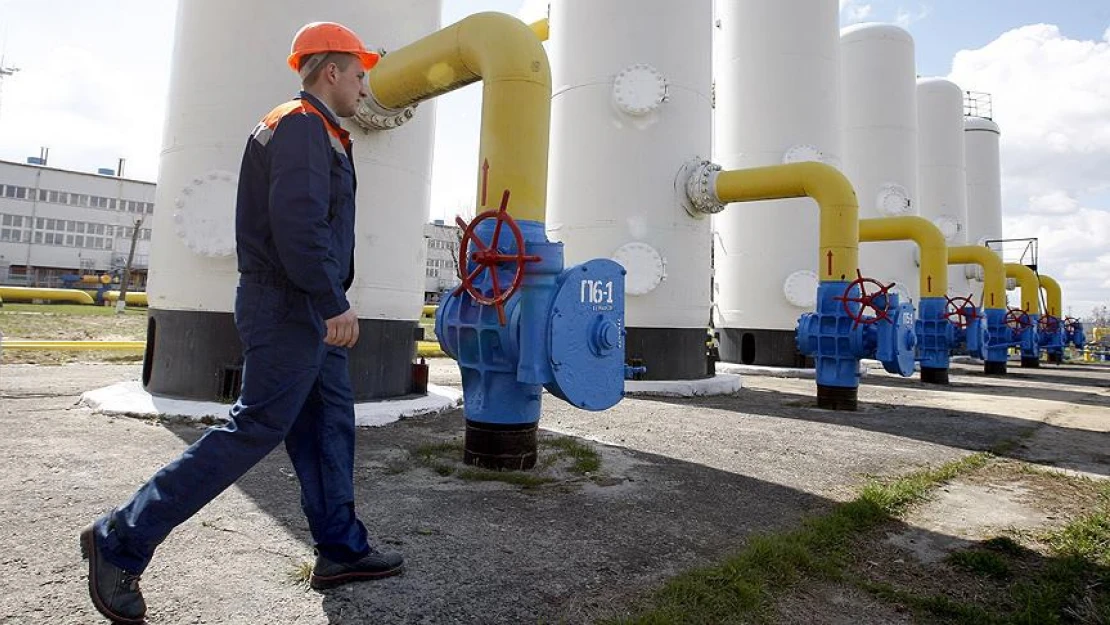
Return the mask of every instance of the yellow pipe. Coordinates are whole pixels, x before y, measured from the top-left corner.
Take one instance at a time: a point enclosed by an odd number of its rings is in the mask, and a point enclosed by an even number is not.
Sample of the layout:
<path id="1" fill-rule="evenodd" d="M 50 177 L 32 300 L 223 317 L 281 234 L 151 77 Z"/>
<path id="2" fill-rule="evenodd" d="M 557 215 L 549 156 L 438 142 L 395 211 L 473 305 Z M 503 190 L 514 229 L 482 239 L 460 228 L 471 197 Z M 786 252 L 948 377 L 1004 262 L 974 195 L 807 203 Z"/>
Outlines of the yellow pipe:
<path id="1" fill-rule="evenodd" d="M 545 217 L 550 117 L 551 77 L 547 55 L 535 33 L 521 21 L 507 14 L 487 12 L 475 14 L 383 57 L 369 74 L 370 91 L 378 103 L 390 109 L 399 109 L 478 81 L 483 80 L 483 102 L 477 177 L 477 209 L 498 208 L 504 190 L 510 190 L 509 213 L 516 218 L 543 222 Z"/>
<path id="2" fill-rule="evenodd" d="M 1016 278 L 1020 284 L 1022 305 L 1023 310 L 1030 315 L 1040 315 L 1039 288 L 1039 282 L 1036 273 L 1026 266 L 1015 263 L 1005 263 L 1006 277 Z"/>
<path id="3" fill-rule="evenodd" d="M 837 281 L 854 280 L 857 276 L 859 235 L 858 204 L 855 193 L 849 181 L 836 169 L 823 163 L 805 162 L 720 172 L 716 176 L 714 187 L 718 199 L 723 202 L 739 202 L 809 197 L 817 202 L 820 214 L 819 247 L 819 273 L 821 281 Z"/>
<path id="4" fill-rule="evenodd" d="M 417 355 L 428 357 L 443 356 L 447 355 L 442 350 L 438 342 L 434 341 L 417 341 Z"/>
<path id="5" fill-rule="evenodd" d="M 94 301 L 90 295 L 82 291 L 73 289 L 0 286 L 0 297 L 6 302 L 40 300 L 93 305 Z"/>
<path id="6" fill-rule="evenodd" d="M 1047 314 L 1059 318 L 1061 317 L 1062 307 L 1062 291 L 1058 282 L 1054 279 L 1044 274 L 1039 274 L 1040 288 L 1045 289 L 1046 297 Z"/>
<path id="7" fill-rule="evenodd" d="M 983 268 L 984 276 L 983 307 L 991 309 L 1004 309 L 1006 305 L 1006 272 L 1003 262 L 996 252 L 984 246 L 957 246 L 948 248 L 948 264 L 978 264 Z"/>
<path id="8" fill-rule="evenodd" d="M 927 219 L 916 216 L 864 219 L 859 222 L 859 238 L 861 242 L 914 240 L 920 248 L 921 265 L 919 275 L 921 297 L 946 297 L 948 288 L 947 283 L 947 248 L 944 237 L 939 228 Z"/>
<path id="9" fill-rule="evenodd" d="M 125 299 L 126 305 L 147 306 L 148 302 L 147 294 L 144 292 L 128 292 Z M 117 301 L 119 297 L 119 291 L 107 291 L 104 295 L 105 299 L 113 303 Z"/>
<path id="10" fill-rule="evenodd" d="M 145 347 L 145 341 L 67 341 L 45 340 L 4 340 L 1 345 L 5 349 L 28 350 L 84 351 L 143 351 Z"/>
<path id="11" fill-rule="evenodd" d="M 436 313 L 438 306 L 436 305 L 424 305 L 422 308 L 422 316 L 427 317 L 434 317 Z"/>
<path id="12" fill-rule="evenodd" d="M 534 32 L 541 42 L 549 39 L 550 34 L 549 19 L 545 18 L 529 24 L 529 28 Z"/>

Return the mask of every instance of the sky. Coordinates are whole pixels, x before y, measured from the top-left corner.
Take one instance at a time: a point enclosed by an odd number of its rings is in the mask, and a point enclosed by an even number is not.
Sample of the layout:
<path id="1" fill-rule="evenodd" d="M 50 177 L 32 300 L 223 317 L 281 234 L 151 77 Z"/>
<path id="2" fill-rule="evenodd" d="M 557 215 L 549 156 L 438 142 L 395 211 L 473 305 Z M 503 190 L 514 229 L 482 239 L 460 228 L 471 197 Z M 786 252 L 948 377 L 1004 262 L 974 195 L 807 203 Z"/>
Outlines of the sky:
<path id="1" fill-rule="evenodd" d="M 901 24 L 915 37 L 919 75 L 949 77 L 965 89 L 992 93 L 994 119 L 1001 127 L 1005 235 L 1039 238 L 1041 271 L 1058 279 L 1064 288 L 1066 309 L 1081 316 L 1097 305 L 1110 304 L 1110 100 L 1110 3 L 1105 0 L 871 0 L 839 0 L 842 25 L 871 21 Z M 127 158 L 126 175 L 141 179 L 156 180 L 173 36 L 175 0 L 0 0 L 0 49 L 6 66 L 21 70 L 3 80 L 0 95 L 0 159 L 23 161 L 48 145 L 52 166 L 90 171 L 116 165 L 119 158 Z M 471 210 L 479 128 L 463 121 L 478 118 L 481 87 L 473 85 L 438 98 L 432 193 L 432 218 L 448 218 Z M 471 13 L 490 10 L 505 12 L 531 21 L 545 15 L 547 0 L 444 0 L 443 24 L 452 23 Z"/>

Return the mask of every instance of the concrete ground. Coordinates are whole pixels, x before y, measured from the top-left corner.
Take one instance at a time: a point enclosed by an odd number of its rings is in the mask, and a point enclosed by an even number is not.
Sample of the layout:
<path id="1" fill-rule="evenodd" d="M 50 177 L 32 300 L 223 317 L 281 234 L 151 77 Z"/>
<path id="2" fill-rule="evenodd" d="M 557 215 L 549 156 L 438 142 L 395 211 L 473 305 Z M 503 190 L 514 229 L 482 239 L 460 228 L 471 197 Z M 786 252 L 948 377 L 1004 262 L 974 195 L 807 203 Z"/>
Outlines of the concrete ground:
<path id="1" fill-rule="evenodd" d="M 1014 458 L 1104 477 L 1110 474 L 1110 368 L 1079 366 L 1013 370 L 1005 379 L 987 378 L 973 365 L 955 365 L 950 387 L 938 388 L 873 372 L 860 389 L 861 411 L 847 414 L 815 409 L 813 380 L 744 376 L 744 389 L 730 396 L 696 399 L 630 398 L 604 413 L 583 413 L 547 395 L 541 425 L 545 430 L 591 440 L 602 456 L 601 474 L 529 489 L 503 483 L 463 481 L 422 466 L 413 452 L 423 445 L 459 439 L 463 424 L 461 410 L 360 431 L 355 455 L 359 513 L 379 542 L 404 551 L 409 568 L 403 577 L 316 594 L 295 581 L 299 566 L 312 560 L 310 538 L 299 508 L 297 483 L 285 453 L 277 451 L 168 538 L 142 580 L 152 623 L 582 623 L 626 613 L 668 578 L 687 569 L 716 563 L 755 533 L 792 529 L 804 518 L 854 496 L 869 476 L 893 476 L 990 448 Z M 101 416 L 75 404 L 83 391 L 139 377 L 140 365 L 73 364 L 60 366 L 5 365 L 0 372 L 0 583 L 0 624 L 85 624 L 102 622 L 88 601 L 76 533 L 98 515 L 127 498 L 148 476 L 203 433 L 202 427 Z M 433 360 L 431 382 L 459 386 L 459 375 L 451 361 Z M 924 540 L 960 534 L 959 527 L 926 528 Z M 981 489 L 957 493 L 969 501 L 981 499 Z M 820 591 L 806 613 L 823 610 Z M 982 523 L 981 515 L 965 515 L 968 524 Z"/>

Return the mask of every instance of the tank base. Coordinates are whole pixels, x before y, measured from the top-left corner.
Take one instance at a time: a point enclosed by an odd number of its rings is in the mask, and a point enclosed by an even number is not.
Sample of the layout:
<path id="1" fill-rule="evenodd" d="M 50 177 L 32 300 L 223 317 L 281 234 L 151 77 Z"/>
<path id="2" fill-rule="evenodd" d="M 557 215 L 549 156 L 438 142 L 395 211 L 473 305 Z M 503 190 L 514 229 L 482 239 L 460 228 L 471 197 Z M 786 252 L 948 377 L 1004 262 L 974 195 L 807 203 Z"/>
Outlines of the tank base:
<path id="1" fill-rule="evenodd" d="M 189 400 L 229 402 L 238 397 L 242 376 L 242 348 L 232 313 L 151 309 L 148 314 L 148 329 L 142 376 L 144 388 L 152 394 Z M 349 368 L 355 401 L 362 401 L 404 396 L 413 393 L 413 362 L 416 347 L 415 340 L 423 334 L 416 321 L 359 319 L 360 339 L 349 352 Z"/>
<path id="2" fill-rule="evenodd" d="M 814 360 L 798 352 L 795 340 L 796 333 L 792 330 L 778 330 L 731 328 L 720 328 L 720 357 L 723 362 L 740 364 L 792 368 L 813 368 Z"/>
<path id="3" fill-rule="evenodd" d="M 537 459 L 537 441 L 538 423 L 520 424 L 492 424 L 467 420 L 464 438 L 464 464 L 495 470 L 529 470 L 535 466 Z"/>
<path id="4" fill-rule="evenodd" d="M 1033 357 L 1021 356 L 1021 368 L 1040 368 L 1040 362 L 1039 358 Z"/>
<path id="5" fill-rule="evenodd" d="M 921 381 L 928 384 L 945 385 L 949 385 L 949 369 L 945 368 L 936 368 L 922 367 L 920 374 Z"/>
<path id="6" fill-rule="evenodd" d="M 817 402 L 818 408 L 833 410 L 850 411 L 854 411 L 858 410 L 858 388 L 852 387 L 838 387 L 817 385 Z"/>
<path id="7" fill-rule="evenodd" d="M 984 373 L 987 375 L 1005 375 L 1007 372 L 1007 363 L 1004 361 L 999 362 L 991 361 L 985 361 L 984 366 Z"/>
<path id="8" fill-rule="evenodd" d="M 628 327 L 625 344 L 625 357 L 628 364 L 646 366 L 646 372 L 638 379 L 649 380 L 692 380 L 712 377 L 711 369 L 708 365 L 709 354 L 707 346 L 708 334 L 705 328 L 660 328 Z"/>

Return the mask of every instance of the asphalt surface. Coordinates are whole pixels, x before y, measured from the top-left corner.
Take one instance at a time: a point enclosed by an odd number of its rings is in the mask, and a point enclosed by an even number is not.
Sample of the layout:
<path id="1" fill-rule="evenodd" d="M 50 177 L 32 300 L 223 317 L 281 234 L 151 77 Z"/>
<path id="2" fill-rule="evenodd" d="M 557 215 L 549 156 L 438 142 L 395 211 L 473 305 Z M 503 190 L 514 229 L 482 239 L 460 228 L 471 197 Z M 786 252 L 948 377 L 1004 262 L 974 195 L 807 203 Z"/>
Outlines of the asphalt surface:
<path id="1" fill-rule="evenodd" d="M 813 380 L 744 376 L 744 389 L 730 396 L 697 399 L 629 398 L 609 411 L 587 414 L 546 395 L 541 423 L 545 436 L 570 435 L 589 441 L 603 456 L 599 473 L 530 489 L 498 482 L 474 482 L 440 474 L 417 461 L 414 451 L 426 444 L 460 439 L 464 425 L 461 411 L 360 430 L 356 452 L 358 512 L 379 542 L 403 551 L 408 562 L 405 576 L 317 593 L 294 581 L 298 567 L 312 559 L 311 542 L 298 502 L 298 486 L 287 457 L 279 449 L 167 539 L 142 580 L 152 623 L 584 623 L 634 610 L 651 591 L 679 572 L 719 561 L 756 533 L 784 530 L 853 496 L 869 477 L 897 475 L 983 450 L 1102 477 L 1110 475 L 1106 433 L 1110 426 L 1110 368 L 1071 366 L 1026 370 L 1015 368 L 1005 379 L 985 378 L 973 365 L 955 365 L 950 388 L 924 388 L 919 381 L 876 375 L 865 377 L 859 413 L 836 413 L 815 408 Z M 0 373 L 0 544 L 0 624 L 85 624 L 102 622 L 88 600 L 76 535 L 97 516 L 126 499 L 142 481 L 202 434 L 202 427 L 99 415 L 77 405 L 80 392 L 139 377 L 140 365 L 75 364 L 59 366 L 5 365 Z M 431 382 L 457 386 L 460 378 L 453 362 L 433 359 Z"/>

